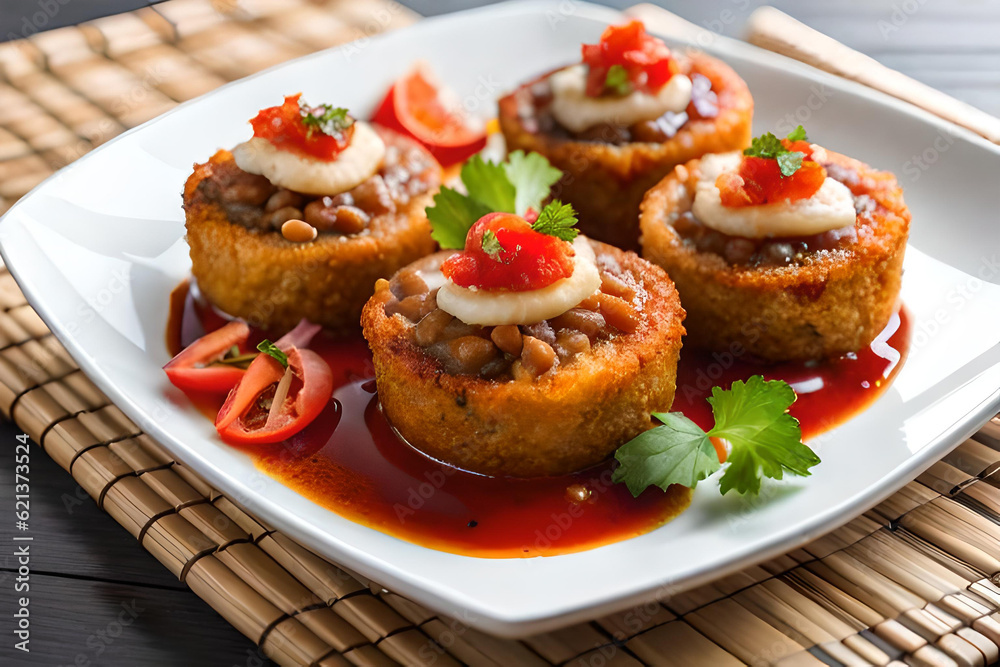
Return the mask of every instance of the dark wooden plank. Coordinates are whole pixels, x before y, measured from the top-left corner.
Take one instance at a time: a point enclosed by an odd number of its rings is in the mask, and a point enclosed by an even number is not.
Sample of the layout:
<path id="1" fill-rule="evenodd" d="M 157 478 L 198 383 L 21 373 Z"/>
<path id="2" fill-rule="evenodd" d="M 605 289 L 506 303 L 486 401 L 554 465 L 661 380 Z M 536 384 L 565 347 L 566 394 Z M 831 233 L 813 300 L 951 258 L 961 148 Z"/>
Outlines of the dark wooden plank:
<path id="1" fill-rule="evenodd" d="M 15 436 L 21 432 L 8 422 L 0 422 L 0 506 L 3 510 L 0 525 L 0 627 L 5 638 L 0 644 L 0 665 L 71 665 L 80 655 L 81 665 L 268 665 L 256 647 L 175 578 L 81 490 L 71 476 L 53 462 L 35 443 L 30 446 L 30 529 L 17 535 L 31 535 L 29 592 L 15 592 L 17 563 L 13 528 Z M 28 657 L 13 649 L 13 613 L 17 598 L 26 594 L 30 599 L 31 653 Z M 128 611 L 140 610 L 133 622 Z"/>
<path id="2" fill-rule="evenodd" d="M 31 448 L 30 476 L 31 506 L 30 534 L 34 536 L 35 548 L 32 569 L 38 572 L 46 572 L 182 590 L 187 588 L 138 545 L 135 539 L 107 514 L 101 510 L 83 489 L 38 446 L 33 444 Z M 4 422 L 0 427 L 0 451 L 5 452 L 0 459 L 0 496 L 4 508 L 13 508 L 14 486 L 14 467 L 13 448 L 16 431 L 11 424 Z M 0 522 L 0 543 L 9 543 L 12 521 Z M 11 568 L 9 552 L 5 547 L 0 553 L 0 568 Z"/>
<path id="3" fill-rule="evenodd" d="M 9 666 L 74 665 L 85 667 L 98 665 L 215 667 L 222 665 L 270 665 L 256 647 L 190 592 L 35 574 L 30 577 L 29 608 L 30 653 L 26 654 L 14 648 L 12 620 L 16 604 L 9 581 L 3 582 L 0 609 L 3 620 L 3 639 L 0 643 L 0 664 Z"/>

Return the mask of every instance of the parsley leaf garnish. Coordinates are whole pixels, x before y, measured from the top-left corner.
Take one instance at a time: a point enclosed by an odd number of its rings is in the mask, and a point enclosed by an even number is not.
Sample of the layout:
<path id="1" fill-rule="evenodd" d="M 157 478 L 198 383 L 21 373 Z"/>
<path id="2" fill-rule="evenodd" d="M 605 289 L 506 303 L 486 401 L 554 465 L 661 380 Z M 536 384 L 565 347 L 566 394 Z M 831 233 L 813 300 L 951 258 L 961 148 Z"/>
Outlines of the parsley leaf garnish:
<path id="1" fill-rule="evenodd" d="M 469 228 L 481 217 L 491 212 L 490 208 L 484 204 L 451 188 L 443 187 L 433 198 L 434 206 L 425 209 L 432 228 L 432 236 L 443 249 L 463 249 Z"/>
<path id="2" fill-rule="evenodd" d="M 608 71 L 605 80 L 605 89 L 610 91 L 616 95 L 623 96 L 628 95 L 632 90 L 632 88 L 627 70 L 621 65 L 617 64 L 611 66 Z"/>
<path id="3" fill-rule="evenodd" d="M 680 413 L 653 413 L 654 417 L 664 425 L 643 432 L 618 449 L 614 456 L 620 464 L 613 474 L 612 481 L 625 483 L 633 496 L 637 496 L 648 486 L 655 485 L 665 490 L 673 483 L 693 488 L 700 481 L 720 468 L 720 464 L 715 449 L 705 432 L 692 421 Z"/>
<path id="4" fill-rule="evenodd" d="M 787 152 L 779 154 L 776 158 L 779 166 L 780 173 L 784 176 L 791 176 L 801 167 L 803 159 L 806 156 L 801 152 Z"/>
<path id="5" fill-rule="evenodd" d="M 492 258 L 498 261 L 499 253 L 504 250 L 504 249 L 497 236 L 492 230 L 487 230 L 484 234 L 482 240 L 482 249 Z"/>
<path id="6" fill-rule="evenodd" d="M 774 159 L 778 162 L 780 173 L 785 177 L 790 177 L 801 167 L 805 154 L 798 151 L 789 151 L 774 134 L 768 132 L 752 139 L 751 146 L 742 152 L 747 156 Z M 795 130 L 788 134 L 786 138 L 790 141 L 798 141 L 807 140 L 806 132 L 800 124 Z"/>
<path id="7" fill-rule="evenodd" d="M 784 471 L 801 476 L 810 476 L 809 468 L 820 463 L 819 457 L 801 441 L 801 430 L 798 420 L 788 413 L 788 407 L 797 399 L 794 390 L 784 381 L 767 381 L 757 374 L 744 382 L 736 381 L 728 391 L 715 387 L 708 401 L 712 406 L 715 424 L 709 435 L 725 439 L 732 445 L 727 468 L 720 482 L 722 494 L 734 489 L 740 493 L 759 493 L 762 476 L 781 480 Z"/>
<path id="8" fill-rule="evenodd" d="M 571 243 L 579 233 L 575 226 L 578 220 L 571 204 L 563 204 L 558 200 L 554 200 L 543 208 L 537 219 L 532 225 L 532 229 L 537 232 L 555 237 Z"/>
<path id="9" fill-rule="evenodd" d="M 280 363 L 284 368 L 288 368 L 288 362 L 287 355 L 277 347 L 274 343 L 267 339 L 265 339 L 258 344 L 257 349 L 261 352 L 270 356 Z"/>
<path id="10" fill-rule="evenodd" d="M 491 212 L 504 212 L 522 215 L 530 208 L 538 208 L 548 195 L 552 185 L 561 177 L 562 172 L 551 165 L 544 156 L 536 153 L 527 154 L 519 150 L 510 154 L 506 163 L 485 162 L 480 156 L 474 156 L 462 167 L 460 178 L 468 194 L 463 194 L 452 188 L 442 187 L 433 199 L 434 205 L 425 209 L 432 228 L 432 237 L 445 249 L 463 249 L 468 231 L 479 218 Z"/>
<path id="11" fill-rule="evenodd" d="M 310 137 L 314 131 L 318 131 L 328 136 L 336 136 L 353 125 L 355 119 L 350 116 L 347 108 L 337 107 L 327 104 L 311 107 L 302 103 L 300 110 L 303 123 L 306 127 Z"/>
<path id="12" fill-rule="evenodd" d="M 484 204 L 492 211 L 507 212 L 511 213 L 515 212 L 516 195 L 515 185 L 509 180 L 504 165 L 485 161 L 480 155 L 474 155 L 461 167 L 461 179 L 471 197 Z"/>
<path id="13" fill-rule="evenodd" d="M 785 472 L 803 476 L 810 475 L 810 468 L 820 463 L 819 457 L 801 441 L 801 429 L 798 421 L 787 412 L 796 397 L 793 389 L 783 381 L 767 381 L 757 374 L 744 382 L 736 380 L 728 391 L 715 386 L 709 399 L 716 424 L 707 433 L 680 413 L 653 413 L 662 425 L 646 431 L 619 448 L 615 455 L 620 464 L 614 473 L 613 481 L 625 483 L 635 497 L 651 484 L 665 489 L 671 484 L 680 484 L 694 488 L 697 483 L 721 467 L 710 438 L 720 438 L 730 442 L 731 448 L 719 488 L 723 494 L 734 488 L 740 494 L 758 494 L 763 476 L 781 480 Z"/>
<path id="14" fill-rule="evenodd" d="M 537 153 L 526 153 L 520 149 L 509 154 L 504 167 L 506 175 L 516 192 L 514 212 L 519 215 L 523 215 L 531 208 L 537 210 L 548 196 L 551 188 L 562 177 L 562 172 L 551 165 L 545 157 Z"/>
<path id="15" fill-rule="evenodd" d="M 793 131 L 789 133 L 786 137 L 789 141 L 809 141 L 805 130 L 802 125 L 798 125 Z"/>

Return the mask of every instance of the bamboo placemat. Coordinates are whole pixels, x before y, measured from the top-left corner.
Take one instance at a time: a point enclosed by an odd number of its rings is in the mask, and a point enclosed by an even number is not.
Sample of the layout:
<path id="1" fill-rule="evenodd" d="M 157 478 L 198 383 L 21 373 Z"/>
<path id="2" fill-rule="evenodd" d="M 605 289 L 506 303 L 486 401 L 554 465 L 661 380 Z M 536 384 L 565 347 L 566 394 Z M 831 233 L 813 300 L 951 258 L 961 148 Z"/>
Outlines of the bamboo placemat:
<path id="1" fill-rule="evenodd" d="M 664 596 L 657 602 L 521 641 L 499 639 L 432 612 L 318 556 L 242 511 L 144 434 L 89 381 L 27 303 L 9 273 L 0 268 L 0 413 L 18 424 L 151 554 L 275 661 L 286 665 L 590 665 L 840 665 L 868 664 L 985 665 L 1000 659 L 1000 428 L 998 418 L 884 503 L 805 547 L 694 590 Z M 162 5 L 0 46 L 0 209 L 4 209 L 48 174 L 120 132 L 217 85 L 303 53 L 405 24 L 414 16 L 387 2 L 172 0 Z"/>

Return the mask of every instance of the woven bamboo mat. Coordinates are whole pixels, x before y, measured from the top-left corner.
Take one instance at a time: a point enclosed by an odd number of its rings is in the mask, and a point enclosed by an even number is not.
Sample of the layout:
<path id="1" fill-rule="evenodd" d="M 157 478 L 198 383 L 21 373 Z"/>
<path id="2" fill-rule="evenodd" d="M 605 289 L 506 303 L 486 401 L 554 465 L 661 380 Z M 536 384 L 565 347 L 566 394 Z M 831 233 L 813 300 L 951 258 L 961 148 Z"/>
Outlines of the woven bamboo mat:
<path id="1" fill-rule="evenodd" d="M 291 665 L 619 665 L 797 665 L 845 664 L 984 665 L 1000 660 L 1000 420 L 996 420 L 887 501 L 806 547 L 707 585 L 587 623 L 520 641 L 495 638 L 436 614 L 318 556 L 242 511 L 144 434 L 88 380 L 26 302 L 9 274 L 0 268 L 0 413 L 16 422 L 149 552 L 276 662 Z M 242 0 L 238 1 L 172 0 L 162 5 L 0 46 L 0 209 L 4 210 L 49 173 L 124 130 L 223 83 L 309 51 L 406 24 L 414 17 L 398 6 L 384 2 Z"/>

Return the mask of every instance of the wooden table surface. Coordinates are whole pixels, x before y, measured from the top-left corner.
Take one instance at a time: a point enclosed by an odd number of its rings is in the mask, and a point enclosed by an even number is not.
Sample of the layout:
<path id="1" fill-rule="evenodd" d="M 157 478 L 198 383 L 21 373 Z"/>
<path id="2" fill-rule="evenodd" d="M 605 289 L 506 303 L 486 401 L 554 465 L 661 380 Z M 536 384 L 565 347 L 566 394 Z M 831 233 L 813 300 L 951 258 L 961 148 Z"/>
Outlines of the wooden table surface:
<path id="1" fill-rule="evenodd" d="M 0 532 L 0 665 L 114 665 L 257 666 L 270 664 L 254 646 L 173 577 L 109 516 L 100 511 L 72 478 L 35 446 L 31 459 L 32 572 L 30 581 L 31 655 L 12 650 L 12 619 L 17 564 L 10 548 L 14 489 L 14 446 L 19 432 L 9 423 L 0 423 L 0 445 L 7 454 L 0 458 L 0 501 L 4 509 Z M 808 24 L 886 64 L 994 114 L 1000 113 L 1000 1 L 966 0 L 961 3 L 925 0 L 848 0 L 834 3 L 823 0 L 776 0 L 770 3 Z M 762 3 L 751 0 L 717 0 L 713 2 L 661 2 L 665 7 L 705 27 L 737 37 L 747 16 Z M 474 0 L 402 0 L 424 16 L 484 4 Z M 5 38 L 11 26 L 23 25 L 17 10 L 36 11 L 37 1 L 4 0 L 0 13 L 0 34 Z M 94 15 L 106 12 L 110 3 L 95 3 Z M 623 8 L 633 2 L 610 0 L 606 3 Z M 122 7 L 136 0 L 118 0 Z"/>

